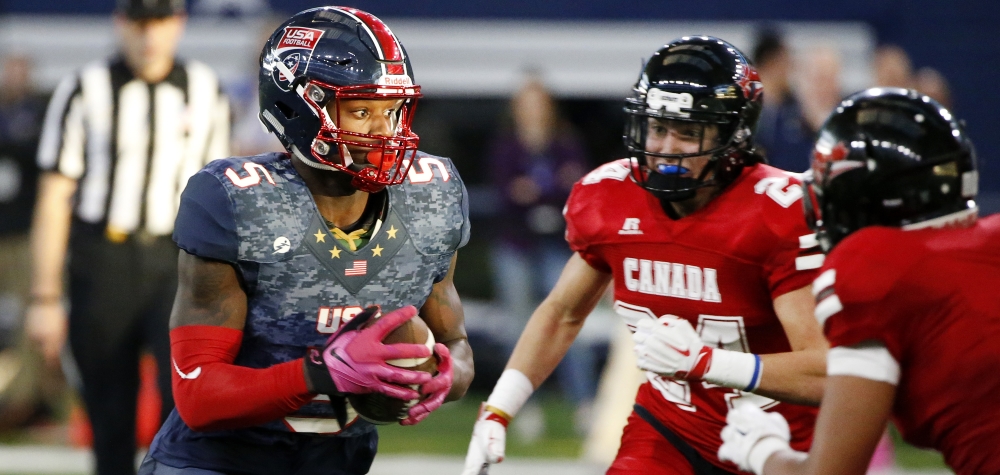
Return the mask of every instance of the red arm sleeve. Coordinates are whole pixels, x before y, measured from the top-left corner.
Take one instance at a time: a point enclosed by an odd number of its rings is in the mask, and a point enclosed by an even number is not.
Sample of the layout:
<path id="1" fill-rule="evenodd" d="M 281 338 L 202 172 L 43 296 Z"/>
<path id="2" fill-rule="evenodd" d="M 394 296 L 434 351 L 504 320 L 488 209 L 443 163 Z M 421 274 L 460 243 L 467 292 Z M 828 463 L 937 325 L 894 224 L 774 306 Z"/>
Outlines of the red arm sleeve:
<path id="1" fill-rule="evenodd" d="M 210 431 L 248 427 L 271 421 L 295 411 L 314 397 L 307 389 L 302 358 L 261 369 L 233 365 L 242 340 L 242 331 L 217 326 L 185 325 L 170 331 L 173 373 L 172 385 L 176 407 L 183 421 L 194 431 Z"/>

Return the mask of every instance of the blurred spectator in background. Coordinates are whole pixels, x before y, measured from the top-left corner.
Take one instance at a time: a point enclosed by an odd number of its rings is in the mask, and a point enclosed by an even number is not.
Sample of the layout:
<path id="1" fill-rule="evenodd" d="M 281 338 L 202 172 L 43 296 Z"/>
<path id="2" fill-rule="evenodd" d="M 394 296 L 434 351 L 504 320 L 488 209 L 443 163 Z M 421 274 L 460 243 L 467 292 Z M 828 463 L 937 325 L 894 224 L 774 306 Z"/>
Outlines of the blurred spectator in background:
<path id="1" fill-rule="evenodd" d="M 820 128 L 835 106 L 840 102 L 843 93 L 841 89 L 841 56 L 835 47 L 828 45 L 821 45 L 806 53 L 799 79 L 799 99 L 802 106 L 803 116 L 807 126 L 811 130 L 810 137 Z M 804 171 L 808 166 L 808 160 L 812 158 L 808 155 L 803 157 L 805 161 L 798 171 Z"/>
<path id="2" fill-rule="evenodd" d="M 562 211 L 573 185 L 587 170 L 587 160 L 581 136 L 560 116 L 556 103 L 539 76 L 529 74 L 510 102 L 511 125 L 503 129 L 492 143 L 489 156 L 492 183 L 501 196 L 492 252 L 495 294 L 509 319 L 509 334 L 503 335 L 508 351 L 512 349 L 532 312 L 551 290 L 572 253 L 564 239 L 565 227 Z M 555 372 L 565 395 L 582 410 L 581 419 L 596 390 L 596 379 L 593 354 L 578 344 Z M 524 435 L 530 439 L 534 431 L 528 430 Z"/>
<path id="3" fill-rule="evenodd" d="M 259 62 L 259 51 L 275 29 L 283 22 L 285 18 L 273 17 L 268 17 L 261 26 L 251 56 L 246 58 L 246 73 L 240 80 L 227 85 L 226 89 L 232 103 L 233 129 L 233 139 L 232 144 L 234 156 L 252 156 L 269 152 L 282 152 L 286 149 L 275 136 L 265 129 L 259 118 L 260 111 L 258 90 Z"/>
<path id="4" fill-rule="evenodd" d="M 780 33 L 773 29 L 765 29 L 759 33 L 753 55 L 762 83 L 766 85 L 764 92 L 764 105 L 759 121 L 757 137 L 757 144 L 771 165 L 785 170 L 799 172 L 805 170 L 809 163 L 809 156 L 812 146 L 812 132 L 803 121 L 801 106 L 790 86 L 790 77 L 794 61 Z"/>
<path id="5" fill-rule="evenodd" d="M 925 67 L 918 70 L 914 77 L 915 88 L 919 91 L 935 100 L 948 109 L 952 109 L 952 104 L 950 88 L 946 79 L 938 70 L 930 67 Z"/>
<path id="6" fill-rule="evenodd" d="M 28 311 L 28 333 L 38 342 L 47 362 L 57 364 L 66 333 L 82 383 L 82 395 L 92 427 L 97 474 L 135 474 L 136 412 L 140 353 L 147 348 L 156 356 L 161 397 L 160 422 L 172 409 L 168 320 L 177 285 L 177 246 L 170 240 L 180 194 L 188 178 L 210 160 L 229 155 L 229 107 L 215 74 L 204 63 L 179 61 L 174 57 L 186 20 L 183 0 L 119 0 L 114 18 L 122 49 L 112 58 L 91 64 L 60 82 L 48 107 L 37 158 L 44 172 L 39 182 L 37 206 L 32 226 L 32 255 L 31 304 Z M 64 309 L 64 267 L 68 257 L 69 319 Z"/>
<path id="7" fill-rule="evenodd" d="M 914 80 L 911 60 L 906 52 L 900 47 L 896 45 L 887 44 L 878 47 L 875 52 L 874 57 L 874 68 L 875 82 L 874 86 L 909 88 L 914 88 Z"/>
<path id="8" fill-rule="evenodd" d="M 0 430 L 18 427 L 51 408 L 58 396 L 58 373 L 53 377 L 42 370 L 23 335 L 23 312 L 29 299 L 29 282 L 25 277 L 30 271 L 29 232 L 37 187 L 38 169 L 34 161 L 46 100 L 35 92 L 32 81 L 32 62 L 26 54 L 12 53 L 3 57 L 0 68 Z M 52 396 L 41 399 L 43 389 L 46 396 Z"/>

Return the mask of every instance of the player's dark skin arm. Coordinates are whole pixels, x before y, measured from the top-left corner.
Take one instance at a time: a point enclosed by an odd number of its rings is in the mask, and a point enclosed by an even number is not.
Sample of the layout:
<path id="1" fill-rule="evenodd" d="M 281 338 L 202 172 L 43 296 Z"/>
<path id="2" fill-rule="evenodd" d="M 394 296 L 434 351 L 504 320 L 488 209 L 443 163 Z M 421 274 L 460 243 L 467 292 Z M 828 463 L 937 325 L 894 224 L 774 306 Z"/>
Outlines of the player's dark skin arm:
<path id="1" fill-rule="evenodd" d="M 245 324 L 247 308 L 247 297 L 239 283 L 235 269 L 228 263 L 206 259 L 180 251 L 179 256 L 178 269 L 179 279 L 178 288 L 170 320 L 170 329 L 186 325 L 205 325 L 218 326 L 243 331 Z M 305 377 L 308 391 L 314 391 L 309 378 Z"/>
<path id="2" fill-rule="evenodd" d="M 433 286 L 430 296 L 420 310 L 420 315 L 426 323 L 437 341 L 446 345 L 450 351 L 453 364 L 453 384 L 446 400 L 451 401 L 459 399 L 465 394 L 474 376 L 473 356 L 464 324 L 464 313 L 453 279 L 457 254 L 452 257 L 450 267 L 445 278 Z"/>
<path id="3" fill-rule="evenodd" d="M 820 475 L 860 475 L 866 473 L 870 460 L 883 433 L 891 413 L 896 394 L 896 386 L 884 382 L 865 379 L 858 376 L 829 376 L 815 428 L 814 440 L 808 455 L 791 450 L 778 452 L 770 456 L 764 464 L 764 475 L 790 475 L 797 474 Z"/>
<path id="4" fill-rule="evenodd" d="M 179 253 L 178 268 L 179 279 L 177 292 L 170 320 L 170 329 L 186 325 L 207 325 L 224 327 L 242 331 L 245 325 L 247 306 L 247 297 L 239 283 L 235 270 L 230 264 L 201 258 L 182 251 Z"/>

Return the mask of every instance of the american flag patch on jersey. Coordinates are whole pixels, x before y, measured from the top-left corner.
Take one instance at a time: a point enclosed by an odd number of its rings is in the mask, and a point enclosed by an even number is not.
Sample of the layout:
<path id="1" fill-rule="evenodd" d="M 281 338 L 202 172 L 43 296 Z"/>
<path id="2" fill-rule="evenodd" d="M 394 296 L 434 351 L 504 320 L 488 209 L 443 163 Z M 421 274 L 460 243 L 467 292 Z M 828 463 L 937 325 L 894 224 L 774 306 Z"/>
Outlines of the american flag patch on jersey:
<path id="1" fill-rule="evenodd" d="M 358 276 L 365 275 L 367 271 L 367 260 L 357 260 L 353 262 L 353 267 L 345 269 L 344 274 L 346 276 Z"/>

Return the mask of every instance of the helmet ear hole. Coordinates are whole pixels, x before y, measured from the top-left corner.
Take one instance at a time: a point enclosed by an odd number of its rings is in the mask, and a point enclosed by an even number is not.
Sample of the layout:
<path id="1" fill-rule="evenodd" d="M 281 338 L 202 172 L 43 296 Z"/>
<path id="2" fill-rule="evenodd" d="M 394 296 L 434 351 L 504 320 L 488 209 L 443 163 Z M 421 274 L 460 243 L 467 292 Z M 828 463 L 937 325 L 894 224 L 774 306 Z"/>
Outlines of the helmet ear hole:
<path id="1" fill-rule="evenodd" d="M 286 119 L 293 119 L 297 117 L 298 113 L 291 107 L 282 101 L 276 101 L 276 106 Z"/>

